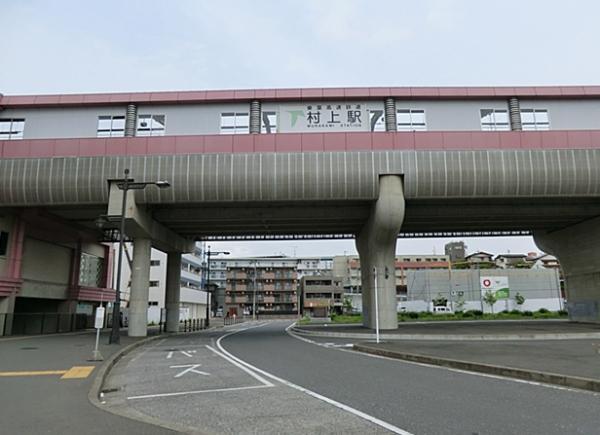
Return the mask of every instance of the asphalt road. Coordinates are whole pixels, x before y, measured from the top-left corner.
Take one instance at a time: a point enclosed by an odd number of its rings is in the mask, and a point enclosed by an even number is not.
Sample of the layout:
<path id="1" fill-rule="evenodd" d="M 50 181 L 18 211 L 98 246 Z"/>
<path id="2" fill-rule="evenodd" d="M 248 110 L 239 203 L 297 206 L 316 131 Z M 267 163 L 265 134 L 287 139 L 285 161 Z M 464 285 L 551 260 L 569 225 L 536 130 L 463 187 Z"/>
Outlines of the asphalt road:
<path id="1" fill-rule="evenodd" d="M 239 359 L 267 372 L 415 434 L 598 434 L 600 426 L 600 394 L 564 389 L 420 365 L 394 360 L 374 357 L 331 346 L 317 345 L 300 340 L 287 334 L 284 328 L 290 323 L 276 322 L 232 334 L 221 340 L 222 347 Z"/>

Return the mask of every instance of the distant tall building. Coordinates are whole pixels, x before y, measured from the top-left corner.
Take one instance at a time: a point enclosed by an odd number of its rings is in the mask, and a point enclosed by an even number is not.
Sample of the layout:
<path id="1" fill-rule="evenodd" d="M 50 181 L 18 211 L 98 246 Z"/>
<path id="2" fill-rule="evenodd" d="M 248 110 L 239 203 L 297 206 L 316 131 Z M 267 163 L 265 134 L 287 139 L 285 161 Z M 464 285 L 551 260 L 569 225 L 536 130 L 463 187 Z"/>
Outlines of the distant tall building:
<path id="1" fill-rule="evenodd" d="M 467 247 L 464 242 L 460 241 L 458 242 L 450 242 L 445 245 L 445 255 L 449 257 L 450 262 L 454 263 L 455 262 L 464 261 L 466 254 L 466 249 Z"/>

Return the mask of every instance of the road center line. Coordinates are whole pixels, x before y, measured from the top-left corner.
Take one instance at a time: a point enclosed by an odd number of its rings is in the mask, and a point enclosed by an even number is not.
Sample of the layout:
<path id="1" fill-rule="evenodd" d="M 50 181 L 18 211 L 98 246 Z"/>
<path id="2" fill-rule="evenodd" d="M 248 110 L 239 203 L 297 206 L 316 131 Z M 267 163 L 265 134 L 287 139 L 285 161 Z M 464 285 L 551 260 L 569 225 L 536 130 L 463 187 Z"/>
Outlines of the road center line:
<path id="1" fill-rule="evenodd" d="M 366 420 L 390 431 L 402 435 L 412 435 L 411 433 L 370 415 L 344 404 L 317 393 L 267 372 L 252 365 L 236 357 L 226 350 L 221 344 L 222 340 L 241 331 L 234 331 L 220 337 L 216 343 L 217 346 L 222 353 L 250 369 L 280 383 L 309 395 Z"/>

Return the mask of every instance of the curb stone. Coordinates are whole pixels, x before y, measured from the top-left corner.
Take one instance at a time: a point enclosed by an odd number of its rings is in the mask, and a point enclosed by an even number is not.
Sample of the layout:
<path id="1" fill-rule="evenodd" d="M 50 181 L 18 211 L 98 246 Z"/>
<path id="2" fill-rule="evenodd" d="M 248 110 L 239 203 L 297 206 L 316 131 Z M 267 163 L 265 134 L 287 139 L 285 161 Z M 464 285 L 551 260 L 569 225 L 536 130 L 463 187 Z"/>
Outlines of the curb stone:
<path id="1" fill-rule="evenodd" d="M 521 340 L 525 341 L 530 340 L 560 340 L 583 339 L 600 339 L 600 332 L 564 333 L 540 334 L 487 334 L 483 335 L 467 334 L 402 334 L 386 333 L 384 332 L 380 334 L 380 339 L 397 340 L 446 341 L 514 341 Z M 293 327 L 292 331 L 299 335 L 321 337 L 360 339 L 376 339 L 375 333 L 352 333 L 308 330 L 298 327 Z"/>
<path id="2" fill-rule="evenodd" d="M 600 392 L 600 380 L 546 372 L 529 370 L 504 366 L 498 366 L 487 364 L 443 358 L 432 356 L 394 351 L 359 343 L 353 345 L 353 349 L 361 352 L 414 362 L 429 364 L 475 372 L 490 374 L 543 383 L 579 389 L 596 392 Z"/>

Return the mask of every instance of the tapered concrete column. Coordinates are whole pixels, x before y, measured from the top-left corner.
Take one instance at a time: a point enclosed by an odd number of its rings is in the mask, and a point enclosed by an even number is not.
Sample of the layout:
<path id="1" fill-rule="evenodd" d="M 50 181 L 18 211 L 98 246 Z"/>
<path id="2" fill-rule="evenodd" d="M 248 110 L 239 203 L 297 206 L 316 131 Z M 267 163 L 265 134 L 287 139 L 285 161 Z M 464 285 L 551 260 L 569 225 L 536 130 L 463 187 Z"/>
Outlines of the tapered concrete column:
<path id="1" fill-rule="evenodd" d="M 147 324 L 148 310 L 149 288 L 150 265 L 151 255 L 151 240 L 143 238 L 135 238 L 133 244 L 133 256 L 131 276 L 131 285 L 129 309 L 129 318 L 128 335 L 134 337 L 142 337 L 147 336 Z"/>
<path id="2" fill-rule="evenodd" d="M 379 198 L 372 208 L 370 217 L 356 238 L 356 243 L 360 258 L 363 314 L 363 326 L 374 329 L 376 325 L 375 312 L 375 284 L 374 267 L 377 271 L 377 283 L 379 314 L 379 329 L 394 329 L 398 327 L 397 314 L 397 306 L 395 280 L 395 253 L 397 237 L 404 218 L 405 204 L 401 176 L 393 175 L 385 175 L 380 177 L 379 184 Z"/>
<path id="3" fill-rule="evenodd" d="M 555 255 L 560 262 L 565 280 L 566 300 L 566 307 L 569 313 L 569 318 L 573 321 L 595 322 L 600 323 L 600 217 L 558 231 L 541 233 L 535 233 L 534 238 L 537 245 L 545 252 Z"/>
<path id="4" fill-rule="evenodd" d="M 165 297 L 166 313 L 166 332 L 178 332 L 179 328 L 180 289 L 181 287 L 181 253 L 177 252 L 169 252 L 167 259 L 166 295 Z"/>

